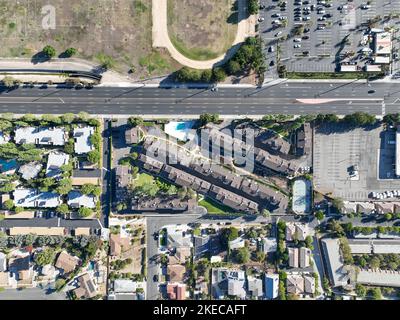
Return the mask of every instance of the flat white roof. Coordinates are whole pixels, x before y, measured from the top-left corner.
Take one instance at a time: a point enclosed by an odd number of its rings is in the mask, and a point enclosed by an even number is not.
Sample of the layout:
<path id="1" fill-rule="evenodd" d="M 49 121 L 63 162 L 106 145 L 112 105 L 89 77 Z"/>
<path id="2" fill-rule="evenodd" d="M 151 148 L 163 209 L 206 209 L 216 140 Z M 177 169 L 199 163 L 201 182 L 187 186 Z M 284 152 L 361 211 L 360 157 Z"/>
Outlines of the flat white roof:
<path id="1" fill-rule="evenodd" d="M 396 175 L 399 176 L 400 176 L 400 134 L 399 129 L 396 133 Z"/>
<path id="2" fill-rule="evenodd" d="M 368 64 L 367 66 L 366 64 L 366 71 L 381 71 L 381 66 L 379 65 Z"/>
<path id="3" fill-rule="evenodd" d="M 96 197 L 93 195 L 85 195 L 80 192 L 81 191 L 75 191 L 75 190 L 68 193 L 68 200 L 67 202 L 69 206 L 77 208 L 81 207 L 94 208 L 95 208 L 96 204 L 96 200 L 95 202 Z"/>
<path id="4" fill-rule="evenodd" d="M 389 64 L 390 62 L 390 57 L 388 56 L 377 56 L 374 58 L 374 62 L 380 64 Z"/>
<path id="5" fill-rule="evenodd" d="M 10 139 L 9 135 L 7 135 L 2 132 L 0 132 L 0 144 L 4 144 L 10 141 Z"/>
<path id="6" fill-rule="evenodd" d="M 352 72 L 357 71 L 357 66 L 355 65 L 342 65 L 340 66 L 341 68 L 341 72 Z"/>
<path id="7" fill-rule="evenodd" d="M 357 282 L 363 284 L 381 286 L 387 286 L 400 287 L 400 272 L 394 271 L 390 271 L 382 270 L 378 271 L 366 270 L 361 270 L 357 276 Z"/>
<path id="8" fill-rule="evenodd" d="M 66 133 L 65 128 L 59 127 L 23 127 L 15 130 L 15 140 L 17 144 L 29 144 L 56 145 L 61 146 L 65 144 L 66 137 Z"/>
<path id="9" fill-rule="evenodd" d="M 34 208 L 54 208 L 60 205 L 62 202 L 59 194 L 50 192 L 39 192 L 35 189 L 16 189 L 13 194 L 14 196 L 14 202 L 15 206 L 19 207 Z"/>
<path id="10" fill-rule="evenodd" d="M 90 140 L 90 136 L 94 133 L 94 128 L 90 126 L 86 126 L 86 127 L 75 128 L 74 131 L 74 138 L 75 142 L 74 147 L 75 153 L 80 154 L 88 153 L 94 149 L 94 147 L 91 142 Z"/>
<path id="11" fill-rule="evenodd" d="M 55 177 L 60 175 L 61 173 L 61 166 L 68 164 L 69 160 L 69 155 L 62 152 L 58 152 L 54 151 L 56 152 L 50 152 L 48 156 L 48 158 L 46 170 L 46 176 L 49 177 Z"/>

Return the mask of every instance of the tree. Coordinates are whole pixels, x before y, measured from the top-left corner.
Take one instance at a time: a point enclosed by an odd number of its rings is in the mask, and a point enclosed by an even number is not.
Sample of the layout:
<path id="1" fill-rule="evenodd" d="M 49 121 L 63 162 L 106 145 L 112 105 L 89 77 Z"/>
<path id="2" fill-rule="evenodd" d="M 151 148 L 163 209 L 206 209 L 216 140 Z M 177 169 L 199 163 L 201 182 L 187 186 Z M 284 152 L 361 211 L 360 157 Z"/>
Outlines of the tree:
<path id="1" fill-rule="evenodd" d="M 141 117 L 130 117 L 128 120 L 128 124 L 132 127 L 137 127 L 135 126 L 143 125 L 144 121 Z"/>
<path id="2" fill-rule="evenodd" d="M 205 114 L 201 114 L 199 118 L 200 120 L 201 125 L 206 125 L 208 123 L 217 123 L 219 120 L 219 116 L 218 114 L 214 114 L 204 113 Z"/>
<path id="3" fill-rule="evenodd" d="M 382 293 L 380 288 L 373 288 L 369 290 L 369 294 L 371 295 L 372 300 L 381 300 L 382 298 Z"/>
<path id="4" fill-rule="evenodd" d="M 86 184 L 84 184 L 81 188 L 81 192 L 85 195 L 87 195 L 92 194 L 92 193 L 94 189 L 95 187 L 96 189 L 96 185 L 88 183 Z"/>
<path id="5" fill-rule="evenodd" d="M 63 203 L 64 204 L 59 205 L 56 209 L 56 213 L 57 212 L 61 214 L 68 214 L 70 210 L 69 209 L 68 205 Z"/>
<path id="6" fill-rule="evenodd" d="M 235 259 L 238 263 L 243 264 L 248 263 L 250 259 L 250 253 L 248 248 L 246 247 L 242 247 L 244 248 L 235 249 L 234 254 Z"/>
<path id="7" fill-rule="evenodd" d="M 370 265 L 371 269 L 379 269 L 381 264 L 381 262 L 379 258 L 375 256 L 370 260 Z"/>
<path id="8" fill-rule="evenodd" d="M 213 74 L 213 80 L 216 82 L 221 82 L 225 80 L 227 75 L 224 69 L 220 67 L 216 67 L 218 68 L 214 68 L 212 72 Z"/>
<path id="9" fill-rule="evenodd" d="M 77 50 L 75 48 L 71 47 L 72 48 L 69 48 L 64 52 L 67 57 L 71 57 L 77 53 Z"/>
<path id="10" fill-rule="evenodd" d="M 50 248 L 47 248 L 35 254 L 35 263 L 40 266 L 49 265 L 47 264 L 52 264 L 55 258 L 55 253 L 54 249 Z"/>
<path id="11" fill-rule="evenodd" d="M 88 161 L 92 163 L 96 163 L 100 161 L 100 156 L 101 158 L 99 151 L 95 150 L 88 152 Z"/>
<path id="12" fill-rule="evenodd" d="M 89 208 L 84 207 L 80 207 L 78 211 L 79 216 L 84 218 L 89 216 L 93 214 L 93 211 Z"/>
<path id="13" fill-rule="evenodd" d="M 358 297 L 365 297 L 367 292 L 367 289 L 362 285 L 363 284 L 357 283 L 355 289 L 355 291 Z"/>
<path id="14" fill-rule="evenodd" d="M 237 229 L 234 227 L 230 227 L 228 228 L 224 228 L 221 233 L 221 238 L 222 242 L 226 245 L 228 245 L 228 242 L 232 241 L 238 238 L 239 237 L 239 233 Z"/>
<path id="15" fill-rule="evenodd" d="M 229 74 L 236 74 L 240 72 L 241 71 L 241 67 L 239 63 L 240 62 L 238 62 L 234 60 L 230 60 L 227 66 L 227 67 Z"/>
<path id="16" fill-rule="evenodd" d="M 348 115 L 345 116 L 343 120 L 354 126 L 364 126 L 371 125 L 375 124 L 376 120 L 376 117 L 367 113 L 361 112 L 355 112 L 355 113 Z"/>
<path id="17" fill-rule="evenodd" d="M 340 237 L 345 235 L 345 232 L 343 228 L 339 222 L 335 220 L 331 220 L 327 225 L 328 232 L 329 231 L 333 233 L 337 236 Z"/>
<path id="18" fill-rule="evenodd" d="M 323 211 L 320 210 L 315 213 L 315 217 L 316 217 L 318 221 L 322 221 L 325 217 L 325 215 Z"/>
<path id="19" fill-rule="evenodd" d="M 52 46 L 48 45 L 47 45 L 42 49 L 42 53 L 47 56 L 47 58 L 51 59 L 52 58 L 56 55 L 56 51 Z"/>
<path id="20" fill-rule="evenodd" d="M 344 264 L 348 265 L 352 265 L 354 263 L 349 244 L 347 238 L 343 237 L 339 239 L 341 253 L 343 258 Z"/>
<path id="21" fill-rule="evenodd" d="M 69 154 L 73 154 L 74 152 L 74 140 L 75 139 L 71 138 L 65 143 L 64 147 L 64 151 Z"/>
<path id="22" fill-rule="evenodd" d="M 75 119 L 75 114 L 71 113 L 65 113 L 65 114 L 61 116 L 62 121 L 69 124 L 73 122 Z"/>
<path id="23" fill-rule="evenodd" d="M 80 111 L 77 116 L 81 121 L 88 121 L 90 115 L 89 114 L 89 113 L 82 111 Z"/>
<path id="24" fill-rule="evenodd" d="M 389 213 L 386 213 L 384 216 L 385 220 L 387 220 L 388 221 L 393 219 L 393 215 Z"/>
<path id="25" fill-rule="evenodd" d="M 16 80 L 10 76 L 4 76 L 4 78 L 2 80 L 3 85 L 8 88 L 11 88 L 15 86 L 16 82 Z"/>
<path id="26" fill-rule="evenodd" d="M 313 249 L 313 238 L 311 236 L 307 236 L 305 239 L 305 243 L 307 248 L 312 249 Z"/>
<path id="27" fill-rule="evenodd" d="M 260 262 L 264 262 L 266 257 L 266 254 L 265 253 L 261 251 L 257 251 L 256 256 L 256 261 Z"/>
<path id="28" fill-rule="evenodd" d="M 69 193 L 72 189 L 72 183 L 71 179 L 67 178 L 63 178 L 65 179 L 60 180 L 56 189 L 57 193 L 58 193 L 61 195 L 65 195 Z"/>
<path id="29" fill-rule="evenodd" d="M 262 216 L 265 218 L 269 218 L 270 216 L 270 211 L 268 209 L 264 208 L 262 211 Z"/>
<path id="30" fill-rule="evenodd" d="M 3 207 L 8 210 L 12 210 L 14 208 L 14 204 L 13 200 L 9 199 L 7 200 L 3 203 Z"/>
<path id="31" fill-rule="evenodd" d="M 336 199 L 332 199 L 332 204 L 335 209 L 340 212 L 342 211 L 344 205 L 343 200 L 339 198 L 334 198 Z"/>
<path id="32" fill-rule="evenodd" d="M 248 11 L 250 15 L 253 15 L 258 13 L 259 11 L 259 4 L 258 0 L 248 0 Z"/>

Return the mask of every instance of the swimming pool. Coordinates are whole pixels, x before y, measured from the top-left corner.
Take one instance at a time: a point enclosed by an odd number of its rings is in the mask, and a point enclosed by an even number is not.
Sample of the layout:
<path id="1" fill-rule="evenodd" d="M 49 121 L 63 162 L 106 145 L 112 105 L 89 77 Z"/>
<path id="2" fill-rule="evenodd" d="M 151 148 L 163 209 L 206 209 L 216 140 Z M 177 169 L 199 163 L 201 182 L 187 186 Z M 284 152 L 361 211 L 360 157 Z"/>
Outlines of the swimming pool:
<path id="1" fill-rule="evenodd" d="M 195 122 L 196 121 L 182 121 L 180 122 L 170 122 L 166 124 L 164 130 L 168 135 L 173 137 L 181 141 L 185 141 L 190 140 L 193 135 L 192 133 L 191 135 L 191 130 Z"/>

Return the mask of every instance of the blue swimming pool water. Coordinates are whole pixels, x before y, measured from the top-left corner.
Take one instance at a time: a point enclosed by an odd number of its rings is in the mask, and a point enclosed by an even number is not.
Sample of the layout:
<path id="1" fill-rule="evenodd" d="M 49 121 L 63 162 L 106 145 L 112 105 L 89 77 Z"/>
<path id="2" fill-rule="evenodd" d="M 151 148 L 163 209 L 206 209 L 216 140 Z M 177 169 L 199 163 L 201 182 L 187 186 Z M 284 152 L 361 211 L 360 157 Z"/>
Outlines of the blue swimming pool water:
<path id="1" fill-rule="evenodd" d="M 185 122 L 180 122 L 182 123 L 177 123 L 176 128 L 176 130 L 185 130 L 187 127 Z"/>

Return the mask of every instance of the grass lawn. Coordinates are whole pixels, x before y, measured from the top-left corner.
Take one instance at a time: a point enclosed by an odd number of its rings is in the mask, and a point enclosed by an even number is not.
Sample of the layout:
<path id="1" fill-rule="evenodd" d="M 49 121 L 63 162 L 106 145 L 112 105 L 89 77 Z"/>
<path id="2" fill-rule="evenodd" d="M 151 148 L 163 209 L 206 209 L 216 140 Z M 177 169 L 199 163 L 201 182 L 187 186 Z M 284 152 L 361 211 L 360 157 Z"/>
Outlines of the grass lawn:
<path id="1" fill-rule="evenodd" d="M 213 214 L 223 214 L 232 213 L 233 211 L 232 209 L 226 206 L 220 204 L 208 198 L 205 198 L 199 202 L 199 205 L 204 207 L 206 208 L 208 213 Z"/>
<path id="2" fill-rule="evenodd" d="M 195 60 L 207 60 L 216 58 L 227 51 L 231 47 L 237 32 L 237 12 L 233 10 L 235 0 L 168 0 L 168 30 L 171 41 L 177 50 L 188 58 Z"/>
<path id="3" fill-rule="evenodd" d="M 135 187 L 140 187 L 144 185 L 150 184 L 154 184 L 155 182 L 154 178 L 150 175 L 145 173 L 142 173 L 138 174 L 137 178 L 134 183 L 135 185 Z"/>

